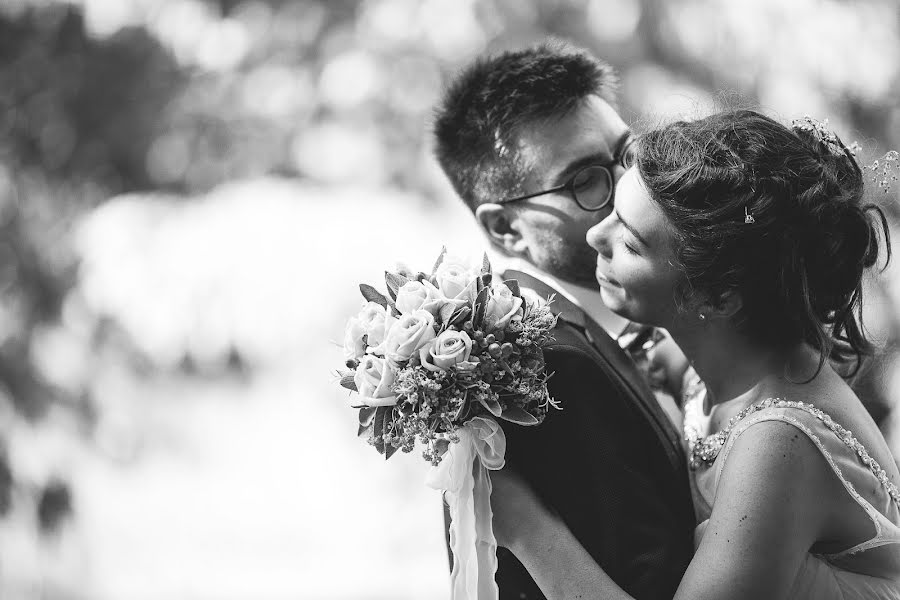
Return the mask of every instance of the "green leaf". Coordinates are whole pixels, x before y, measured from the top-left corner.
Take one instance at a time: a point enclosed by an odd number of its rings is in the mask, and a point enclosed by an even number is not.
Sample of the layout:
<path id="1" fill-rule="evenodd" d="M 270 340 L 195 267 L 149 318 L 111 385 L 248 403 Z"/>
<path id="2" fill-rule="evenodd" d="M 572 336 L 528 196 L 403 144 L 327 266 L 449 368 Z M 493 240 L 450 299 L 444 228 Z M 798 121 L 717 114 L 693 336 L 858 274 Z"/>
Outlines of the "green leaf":
<path id="1" fill-rule="evenodd" d="M 358 392 L 357 385 L 356 387 L 354 375 L 349 374 L 341 377 L 340 381 L 340 385 L 345 388 L 354 392 Z"/>
<path id="2" fill-rule="evenodd" d="M 370 285 L 366 284 L 360 284 L 359 288 L 364 298 L 368 301 L 377 303 L 387 309 L 389 305 L 388 299 L 376 289 Z"/>
<path id="3" fill-rule="evenodd" d="M 472 313 L 472 309 L 468 306 L 463 306 L 456 310 L 449 320 L 449 324 L 458 326 L 464 323 Z"/>
<path id="4" fill-rule="evenodd" d="M 505 420 L 525 426 L 536 425 L 540 423 L 540 421 L 530 413 L 522 408 L 513 406 L 508 408 L 502 412 L 499 416 Z"/>
<path id="5" fill-rule="evenodd" d="M 487 299 L 490 288 L 488 287 L 483 287 L 477 294 L 474 304 L 473 324 L 477 329 L 481 326 L 486 308 Z"/>
<path id="6" fill-rule="evenodd" d="M 359 410 L 359 422 L 361 426 L 368 426 L 373 423 L 377 407 L 369 407 L 367 406 Z"/>
<path id="7" fill-rule="evenodd" d="M 435 454 L 442 457 L 446 453 L 449 448 L 450 442 L 444 439 L 440 439 L 435 442 L 434 446 L 435 450 Z"/>
<path id="8" fill-rule="evenodd" d="M 485 274 L 481 275 L 480 279 L 481 279 L 483 286 L 490 286 L 491 282 L 492 282 L 493 276 L 490 272 Z"/>
<path id="9" fill-rule="evenodd" d="M 396 447 L 391 444 L 385 444 L 385 450 L 384 454 L 385 456 L 385 460 L 389 459 L 397 451 L 398 447 Z"/>
<path id="10" fill-rule="evenodd" d="M 491 274 L 492 272 L 491 264 L 488 257 L 487 253 L 484 253 L 483 257 L 482 272 L 484 274 Z"/>
<path id="11" fill-rule="evenodd" d="M 482 405 L 493 415 L 499 417 L 502 413 L 502 409 L 499 401 L 490 399 L 479 399 Z"/>
<path id="12" fill-rule="evenodd" d="M 394 415 L 394 407 L 385 407 L 386 409 L 382 427 L 382 436 L 384 436 L 393 429 Z M 393 455 L 397 448 L 389 443 L 384 443 L 383 446 L 386 461 Z"/>
<path id="13" fill-rule="evenodd" d="M 382 437 L 381 441 L 377 442 L 375 446 L 377 451 L 381 454 L 384 454 L 385 450 L 385 445 L 383 440 L 383 436 L 385 421 L 392 407 L 385 407 L 377 407 L 373 420 L 372 426 L 374 435 Z"/>
<path id="14" fill-rule="evenodd" d="M 360 425 L 358 429 L 358 437 L 362 437 L 369 438 L 373 433 L 373 426 L 370 422 L 370 424 L 366 426 Z"/>
<path id="15" fill-rule="evenodd" d="M 442 246 L 441 252 L 434 265 L 432 270 L 431 277 L 434 277 L 438 268 L 439 268 L 443 261 L 447 252 L 446 246 Z"/>
<path id="16" fill-rule="evenodd" d="M 445 324 L 449 324 L 451 318 L 456 311 L 456 305 L 449 303 L 444 305 L 440 308 L 439 315 L 441 322 Z"/>
<path id="17" fill-rule="evenodd" d="M 512 292 L 513 296 L 517 297 L 521 297 L 521 292 L 520 287 L 518 281 L 514 279 L 510 279 L 503 282 Z"/>
<path id="18" fill-rule="evenodd" d="M 396 301 L 398 290 L 404 285 L 410 281 L 408 278 L 402 275 L 385 271 L 385 280 L 388 291 L 392 299 Z"/>

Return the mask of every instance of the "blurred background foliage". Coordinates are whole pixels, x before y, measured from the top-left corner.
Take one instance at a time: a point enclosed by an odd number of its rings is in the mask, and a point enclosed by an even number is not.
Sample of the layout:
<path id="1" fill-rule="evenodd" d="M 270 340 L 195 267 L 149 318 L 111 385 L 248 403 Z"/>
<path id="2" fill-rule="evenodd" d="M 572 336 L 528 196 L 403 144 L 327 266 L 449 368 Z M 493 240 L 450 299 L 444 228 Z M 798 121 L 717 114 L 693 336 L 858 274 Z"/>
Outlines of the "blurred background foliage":
<path id="1" fill-rule="evenodd" d="M 867 163 L 900 144 L 900 5 L 894 0 L 297 0 L 2 0 L 0 9 L 0 596 L 6 598 L 431 598 L 446 593 L 436 499 L 420 491 L 422 469 L 373 467 L 377 458 L 352 436 L 354 421 L 328 372 L 340 363 L 340 352 L 324 340 L 340 339 L 343 320 L 355 309 L 354 285 L 400 259 L 435 254 L 443 241 L 476 246 L 479 238 L 430 157 L 430 113 L 448 76 L 481 53 L 528 45 L 551 35 L 569 39 L 613 63 L 621 73 L 621 113 L 638 128 L 675 115 L 695 115 L 736 103 L 762 107 L 785 120 L 807 114 L 826 119 L 845 140 L 859 139 Z M 856 383 L 896 451 L 900 451 L 900 422 L 892 409 L 900 393 L 900 273 L 895 265 L 869 284 L 868 323 L 885 350 L 865 366 Z M 890 216 L 896 240 L 900 221 L 898 187 L 875 198 Z M 404 517 L 401 526 L 359 525 L 377 515 Z M 331 460 L 315 459 L 327 447 Z"/>

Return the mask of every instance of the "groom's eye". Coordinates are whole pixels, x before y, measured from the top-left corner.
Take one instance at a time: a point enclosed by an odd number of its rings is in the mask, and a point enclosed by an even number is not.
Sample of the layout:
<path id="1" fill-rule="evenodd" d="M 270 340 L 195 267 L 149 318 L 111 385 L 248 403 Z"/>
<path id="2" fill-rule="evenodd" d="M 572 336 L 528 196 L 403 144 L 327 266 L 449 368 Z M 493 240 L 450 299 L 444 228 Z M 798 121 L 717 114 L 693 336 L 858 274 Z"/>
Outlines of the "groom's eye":
<path id="1" fill-rule="evenodd" d="M 573 186 L 576 192 L 584 192 L 589 191 L 602 184 L 606 184 L 609 178 L 606 170 L 601 167 L 589 167 L 581 171 L 574 177 Z"/>
<path id="2" fill-rule="evenodd" d="M 607 204 L 611 196 L 612 178 L 611 173 L 607 168 L 600 166 L 593 166 L 583 169 L 575 175 L 572 181 L 572 188 L 575 199 L 585 210 L 596 210 Z"/>
<path id="3" fill-rule="evenodd" d="M 627 169 L 633 166 L 636 158 L 636 146 L 634 143 L 634 139 L 630 139 L 627 143 L 622 152 L 621 163 L 623 167 Z"/>

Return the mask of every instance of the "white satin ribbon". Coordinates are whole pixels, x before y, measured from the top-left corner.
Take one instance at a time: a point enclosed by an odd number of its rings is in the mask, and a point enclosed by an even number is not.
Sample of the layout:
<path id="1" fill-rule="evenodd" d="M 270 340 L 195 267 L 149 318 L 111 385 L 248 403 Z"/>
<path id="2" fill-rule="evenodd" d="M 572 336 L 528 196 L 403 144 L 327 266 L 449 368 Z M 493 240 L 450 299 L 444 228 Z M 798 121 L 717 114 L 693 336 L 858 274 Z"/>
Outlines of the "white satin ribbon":
<path id="1" fill-rule="evenodd" d="M 506 439 L 504 432 L 492 418 L 475 417 L 458 431 L 459 443 L 451 443 L 441 462 L 429 472 L 426 482 L 432 488 L 444 490 L 451 517 L 450 532 L 450 547 L 454 557 L 451 575 L 451 600 L 497 600 L 500 595 L 494 577 L 497 569 L 496 542 L 492 527 L 492 512 L 490 503 L 491 483 L 487 470 L 500 470 L 505 464 Z"/>

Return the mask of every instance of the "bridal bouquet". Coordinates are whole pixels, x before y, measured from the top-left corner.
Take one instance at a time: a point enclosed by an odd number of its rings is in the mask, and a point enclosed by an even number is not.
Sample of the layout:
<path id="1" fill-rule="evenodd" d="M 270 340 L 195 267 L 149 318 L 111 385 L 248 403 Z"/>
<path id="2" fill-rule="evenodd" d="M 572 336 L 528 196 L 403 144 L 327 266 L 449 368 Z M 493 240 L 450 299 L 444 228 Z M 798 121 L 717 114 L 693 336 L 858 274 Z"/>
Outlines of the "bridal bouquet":
<path id="1" fill-rule="evenodd" d="M 490 481 L 486 471 L 503 468 L 506 443 L 498 418 L 523 425 L 538 425 L 555 405 L 548 392 L 543 349 L 550 341 L 556 318 L 545 301 L 520 289 L 516 280 L 494 281 L 487 255 L 479 266 L 449 255 L 443 249 L 430 275 L 405 269 L 385 274 L 387 296 L 365 283 L 359 287 L 366 302 L 357 316 L 350 318 L 345 329 L 344 347 L 347 371 L 340 372 L 340 384 L 358 394 L 359 434 L 388 459 L 399 449 L 410 453 L 418 441 L 424 448 L 423 457 L 432 464 L 428 485 L 443 490 L 451 512 L 450 545 L 455 557 L 451 583 L 454 598 L 496 598 L 496 545 L 491 528 Z"/>

